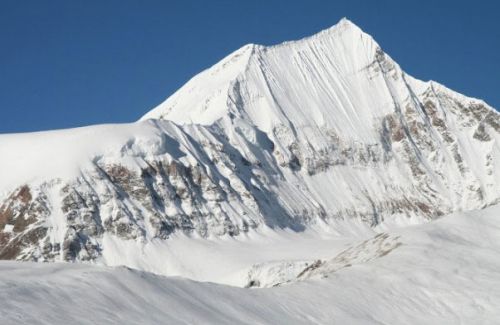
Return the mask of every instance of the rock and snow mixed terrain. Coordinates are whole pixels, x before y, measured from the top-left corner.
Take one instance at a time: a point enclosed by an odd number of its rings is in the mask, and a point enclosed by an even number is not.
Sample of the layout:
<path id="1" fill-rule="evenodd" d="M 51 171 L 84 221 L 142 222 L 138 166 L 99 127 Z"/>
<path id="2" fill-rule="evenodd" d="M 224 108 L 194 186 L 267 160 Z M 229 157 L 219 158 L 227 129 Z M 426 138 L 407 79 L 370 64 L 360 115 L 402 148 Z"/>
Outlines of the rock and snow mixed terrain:
<path id="1" fill-rule="evenodd" d="M 498 277 L 493 274 L 497 260 L 486 260 L 498 252 L 497 236 L 496 207 L 433 220 L 445 215 L 480 209 L 500 203 L 500 115 L 483 101 L 463 96 L 435 82 L 423 82 L 405 74 L 371 37 L 345 18 L 336 25 L 309 38 L 273 46 L 247 45 L 198 75 L 136 123 L 85 127 L 76 129 L 26 134 L 0 135 L 0 215 L 0 259 L 55 262 L 74 261 L 110 266 L 123 265 L 157 275 L 122 269 L 102 269 L 90 266 L 46 265 L 1 263 L 2 280 L 14 276 L 3 292 L 20 297 L 11 301 L 14 311 L 48 293 L 47 304 L 58 305 L 57 296 L 71 297 L 80 289 L 83 293 L 76 303 L 91 305 L 106 301 L 113 314 L 103 309 L 88 318 L 117 321 L 155 312 L 148 321 L 157 322 L 161 317 L 173 321 L 196 322 L 206 316 L 207 322 L 276 322 L 278 315 L 295 322 L 325 322 L 329 320 L 390 323 L 400 320 L 416 320 L 471 320 L 482 312 L 488 317 L 498 316 L 490 306 L 499 301 Z M 159 275 L 184 277 L 242 287 L 278 287 L 252 290 L 164 278 Z M 153 291 L 136 293 L 138 287 L 158 285 Z M 21 312 L 0 315 L 12 320 L 26 315 Z M 146 309 L 127 307 L 142 302 L 152 303 Z M 37 284 L 35 273 L 42 272 L 45 280 Z M 400 304 L 391 315 L 387 306 Z M 119 309 L 136 315 L 117 315 Z M 41 308 L 42 319 L 52 319 Z M 491 237 L 480 237 L 475 228 Z M 88 277 L 81 285 L 71 283 Z M 471 254 L 465 257 L 456 250 Z M 115 294 L 121 297 L 113 304 Z"/>

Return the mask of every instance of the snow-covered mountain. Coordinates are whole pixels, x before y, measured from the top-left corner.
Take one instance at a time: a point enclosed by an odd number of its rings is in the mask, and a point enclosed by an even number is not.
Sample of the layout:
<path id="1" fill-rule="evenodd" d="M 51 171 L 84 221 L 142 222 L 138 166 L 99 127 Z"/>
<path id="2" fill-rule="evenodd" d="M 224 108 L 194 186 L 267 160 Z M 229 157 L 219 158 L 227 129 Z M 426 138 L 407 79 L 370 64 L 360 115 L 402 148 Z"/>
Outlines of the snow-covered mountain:
<path id="1" fill-rule="evenodd" d="M 500 115 L 483 101 L 461 95 L 435 82 L 423 82 L 406 75 L 372 38 L 348 20 L 344 19 L 336 25 L 311 37 L 270 47 L 248 44 L 198 75 L 138 122 L 124 125 L 102 125 L 69 130 L 0 136 L 0 239 L 0 258 L 43 261 L 97 261 L 109 265 L 122 264 L 163 274 L 185 274 L 195 269 L 172 271 L 171 258 L 175 253 L 170 250 L 175 238 L 196 238 L 244 237 L 274 229 L 281 229 L 299 232 L 320 231 L 341 236 L 348 234 L 359 236 L 400 225 L 419 223 L 456 211 L 476 209 L 500 202 Z"/>

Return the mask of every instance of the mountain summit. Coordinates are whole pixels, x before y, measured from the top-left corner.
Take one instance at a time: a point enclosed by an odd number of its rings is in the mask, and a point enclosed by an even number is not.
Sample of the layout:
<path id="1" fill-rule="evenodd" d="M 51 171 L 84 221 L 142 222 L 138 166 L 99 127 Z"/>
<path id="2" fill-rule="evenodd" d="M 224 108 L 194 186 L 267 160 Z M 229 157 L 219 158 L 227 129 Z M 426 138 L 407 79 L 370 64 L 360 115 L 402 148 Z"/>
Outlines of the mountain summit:
<path id="1" fill-rule="evenodd" d="M 365 101 L 373 99 L 365 92 L 372 90 L 374 82 L 370 82 L 369 67 L 375 63 L 378 55 L 382 55 L 381 49 L 372 38 L 347 19 L 343 19 L 336 25 L 313 36 L 300 40 L 269 47 L 251 44 L 244 46 L 228 56 L 215 65 L 196 76 L 163 103 L 142 118 L 163 118 L 182 124 L 194 123 L 208 125 L 229 114 L 250 118 L 255 125 L 267 131 L 272 130 L 272 124 L 281 123 L 286 117 L 304 120 L 310 123 L 336 123 L 341 124 L 357 115 L 362 116 L 370 105 Z M 334 121 L 325 121 L 329 115 L 326 111 L 343 111 L 341 116 L 336 116 Z M 379 98 L 380 89 L 373 89 Z"/>
<path id="2" fill-rule="evenodd" d="M 246 45 L 193 78 L 164 102 L 134 124 L 108 125 L 32 134 L 0 136 L 0 156 L 9 158 L 0 162 L 0 258 L 47 261 L 93 260 L 111 265 L 123 264 L 160 273 L 169 273 L 158 260 L 167 251 L 158 249 L 176 235 L 201 238 L 239 235 L 267 229 L 290 229 L 297 232 L 312 228 L 343 233 L 363 232 L 422 222 L 456 211 L 481 208 L 500 201 L 500 118 L 498 113 L 482 101 L 461 95 L 437 83 L 419 81 L 406 74 L 372 38 L 345 18 L 333 27 L 307 38 L 274 46 Z"/>

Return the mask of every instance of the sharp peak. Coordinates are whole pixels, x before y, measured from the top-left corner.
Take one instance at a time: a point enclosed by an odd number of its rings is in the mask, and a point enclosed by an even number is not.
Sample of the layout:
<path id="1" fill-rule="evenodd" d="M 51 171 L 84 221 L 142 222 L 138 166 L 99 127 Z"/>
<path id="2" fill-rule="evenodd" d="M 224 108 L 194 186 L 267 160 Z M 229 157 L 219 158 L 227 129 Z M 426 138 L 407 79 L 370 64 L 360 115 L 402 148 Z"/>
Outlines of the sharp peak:
<path id="1" fill-rule="evenodd" d="M 363 31 L 360 27 L 347 18 L 343 16 L 337 23 L 330 27 L 322 30 L 314 34 L 295 41 L 286 42 L 282 44 L 285 44 L 297 42 L 302 42 L 310 40 L 320 39 L 332 37 L 338 37 L 348 32 L 358 35 L 362 35 L 368 37 L 374 41 L 372 37 L 368 34 Z"/>
<path id="2" fill-rule="evenodd" d="M 357 30 L 362 31 L 360 27 L 354 23 L 349 19 L 347 17 L 343 17 L 334 25 L 322 31 L 326 31 L 330 30 L 344 28 L 342 29 L 352 28 Z"/>
<path id="3" fill-rule="evenodd" d="M 252 51 L 256 49 L 268 49 L 280 47 L 309 41 L 319 39 L 330 37 L 335 37 L 341 35 L 345 32 L 350 32 L 368 37 L 371 40 L 376 43 L 372 36 L 366 33 L 357 25 L 347 18 L 343 17 L 335 24 L 327 28 L 308 36 L 298 39 L 285 41 L 281 43 L 270 45 L 264 45 L 252 43 L 248 43 L 235 52 L 240 52 L 245 51 L 251 49 Z"/>

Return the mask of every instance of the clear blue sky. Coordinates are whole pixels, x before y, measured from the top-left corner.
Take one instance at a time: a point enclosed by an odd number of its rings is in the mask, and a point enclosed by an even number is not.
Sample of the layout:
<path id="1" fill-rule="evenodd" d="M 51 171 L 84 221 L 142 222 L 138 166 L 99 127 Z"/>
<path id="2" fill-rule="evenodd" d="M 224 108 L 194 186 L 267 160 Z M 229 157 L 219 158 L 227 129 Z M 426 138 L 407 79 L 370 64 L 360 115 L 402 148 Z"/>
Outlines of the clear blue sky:
<path id="1" fill-rule="evenodd" d="M 246 43 L 273 44 L 306 36 L 333 25 L 345 15 L 372 36 L 407 72 L 420 79 L 433 79 L 465 94 L 483 99 L 500 109 L 500 1 L 390 1 L 250 0 L 246 1 L 230 0 L 174 0 L 154 1 L 60 0 L 38 1 L 1 0 L 0 5 L 0 133 L 32 131 L 80 126 L 101 123 L 134 121 L 162 101 L 195 74 Z"/>

